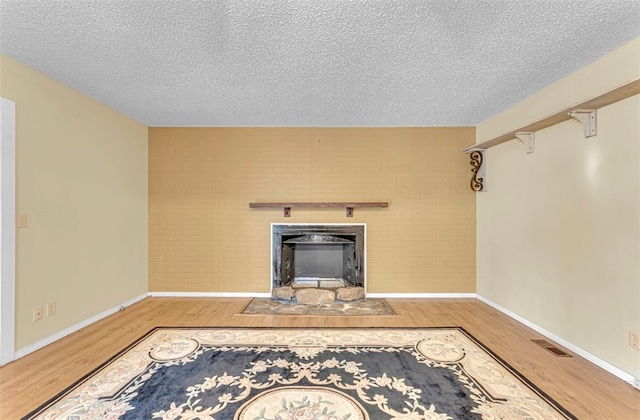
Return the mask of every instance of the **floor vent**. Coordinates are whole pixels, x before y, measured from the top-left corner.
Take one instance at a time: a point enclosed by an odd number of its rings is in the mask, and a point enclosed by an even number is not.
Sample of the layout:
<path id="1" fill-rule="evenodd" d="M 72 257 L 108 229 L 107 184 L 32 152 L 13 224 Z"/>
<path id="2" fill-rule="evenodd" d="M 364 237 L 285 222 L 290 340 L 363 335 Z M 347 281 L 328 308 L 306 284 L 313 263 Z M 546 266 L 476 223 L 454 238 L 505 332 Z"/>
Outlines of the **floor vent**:
<path id="1" fill-rule="evenodd" d="M 559 357 L 572 357 L 572 356 L 561 349 L 557 347 L 551 343 L 545 340 L 541 339 L 533 339 L 531 341 L 549 351 L 555 355 Z"/>

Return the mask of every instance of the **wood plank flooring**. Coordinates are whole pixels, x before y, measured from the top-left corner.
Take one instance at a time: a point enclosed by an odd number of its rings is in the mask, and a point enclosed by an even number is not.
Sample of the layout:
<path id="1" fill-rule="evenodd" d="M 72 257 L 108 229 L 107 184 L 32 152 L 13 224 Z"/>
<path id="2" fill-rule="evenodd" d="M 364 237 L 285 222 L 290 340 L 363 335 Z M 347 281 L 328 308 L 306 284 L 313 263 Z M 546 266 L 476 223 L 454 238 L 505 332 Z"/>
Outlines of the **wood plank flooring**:
<path id="1" fill-rule="evenodd" d="M 580 419 L 640 419 L 640 391 L 580 357 L 557 357 L 529 340 L 543 338 L 539 334 L 476 299 L 387 299 L 398 315 L 393 316 L 355 317 L 331 316 L 263 316 L 239 314 L 248 302 L 249 298 L 148 298 L 33 353 L 0 368 L 0 419 L 19 419 L 64 389 L 153 328 L 159 326 L 310 327 L 408 327 L 461 326 L 559 403 Z"/>

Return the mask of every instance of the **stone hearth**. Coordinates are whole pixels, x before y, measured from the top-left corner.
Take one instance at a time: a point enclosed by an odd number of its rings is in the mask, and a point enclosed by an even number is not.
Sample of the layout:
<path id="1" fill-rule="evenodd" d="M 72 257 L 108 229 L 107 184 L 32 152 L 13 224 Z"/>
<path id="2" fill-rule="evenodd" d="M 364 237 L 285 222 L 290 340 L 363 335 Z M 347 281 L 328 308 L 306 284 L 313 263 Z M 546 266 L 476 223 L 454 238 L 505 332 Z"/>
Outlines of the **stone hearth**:
<path id="1" fill-rule="evenodd" d="M 365 296 L 364 288 L 360 287 L 321 288 L 317 287 L 310 287 L 294 288 L 290 286 L 285 286 L 274 288 L 272 292 L 272 298 L 277 299 L 291 301 L 295 300 L 298 304 L 313 305 L 321 305 L 334 303 L 338 301 L 347 302 L 363 299 Z"/>

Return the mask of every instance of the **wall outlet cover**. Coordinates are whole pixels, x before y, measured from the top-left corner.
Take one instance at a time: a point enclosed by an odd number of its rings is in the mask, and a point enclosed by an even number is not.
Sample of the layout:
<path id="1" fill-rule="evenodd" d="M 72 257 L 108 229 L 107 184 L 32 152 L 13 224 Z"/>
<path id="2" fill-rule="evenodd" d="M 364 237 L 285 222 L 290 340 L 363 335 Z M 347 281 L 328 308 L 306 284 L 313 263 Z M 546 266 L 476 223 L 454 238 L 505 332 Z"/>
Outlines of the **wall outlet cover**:
<path id="1" fill-rule="evenodd" d="M 636 332 L 633 331 L 629 331 L 629 346 L 637 350 L 640 350 L 640 334 Z"/>
<path id="2" fill-rule="evenodd" d="M 56 302 L 48 302 L 46 306 L 46 315 L 49 316 L 54 315 L 56 312 Z"/>
<path id="3" fill-rule="evenodd" d="M 33 308 L 33 320 L 34 322 L 42 319 L 43 315 L 43 309 L 40 305 L 40 307 L 37 307 Z"/>

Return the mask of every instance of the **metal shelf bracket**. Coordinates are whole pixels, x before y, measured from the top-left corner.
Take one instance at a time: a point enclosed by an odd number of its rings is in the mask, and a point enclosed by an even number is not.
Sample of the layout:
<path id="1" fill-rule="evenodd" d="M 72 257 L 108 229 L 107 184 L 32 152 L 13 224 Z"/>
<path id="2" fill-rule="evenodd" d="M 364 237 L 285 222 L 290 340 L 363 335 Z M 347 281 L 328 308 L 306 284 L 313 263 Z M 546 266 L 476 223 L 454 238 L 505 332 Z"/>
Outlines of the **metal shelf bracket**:
<path id="1" fill-rule="evenodd" d="M 577 109 L 568 113 L 568 115 L 579 122 L 584 126 L 586 138 L 595 136 L 597 134 L 596 125 L 596 110 L 590 109 Z"/>
<path id="2" fill-rule="evenodd" d="M 513 134 L 518 139 L 523 142 L 526 147 L 527 154 L 532 154 L 535 150 L 535 133 L 533 132 L 517 132 Z"/>

